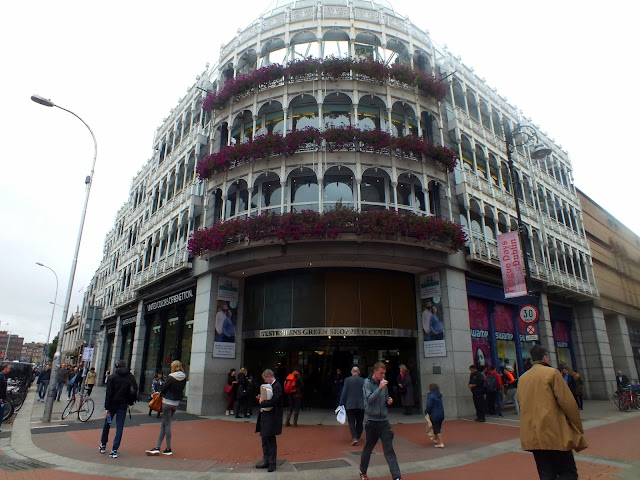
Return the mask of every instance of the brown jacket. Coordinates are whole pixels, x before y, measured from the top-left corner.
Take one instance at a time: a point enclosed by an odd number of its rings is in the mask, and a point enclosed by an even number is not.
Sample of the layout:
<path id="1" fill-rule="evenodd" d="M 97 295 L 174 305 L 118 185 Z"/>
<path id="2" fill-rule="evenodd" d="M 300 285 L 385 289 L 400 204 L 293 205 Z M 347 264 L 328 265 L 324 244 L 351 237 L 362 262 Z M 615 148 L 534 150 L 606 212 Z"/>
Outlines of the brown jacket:
<path id="1" fill-rule="evenodd" d="M 581 419 L 575 399 L 559 371 L 542 362 L 535 362 L 532 368 L 520 377 L 517 392 L 521 418 L 520 427 L 521 446 L 523 450 L 551 450 L 568 451 L 573 450 L 580 451 L 588 446 L 584 438 L 584 433 Z"/>

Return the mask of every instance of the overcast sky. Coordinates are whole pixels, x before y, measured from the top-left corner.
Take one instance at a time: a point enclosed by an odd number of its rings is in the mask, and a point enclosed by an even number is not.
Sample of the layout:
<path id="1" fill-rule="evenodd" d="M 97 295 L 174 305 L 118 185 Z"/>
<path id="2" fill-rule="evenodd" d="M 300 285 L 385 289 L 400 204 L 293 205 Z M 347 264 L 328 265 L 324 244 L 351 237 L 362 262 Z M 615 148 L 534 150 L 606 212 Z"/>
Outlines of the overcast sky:
<path id="1" fill-rule="evenodd" d="M 98 158 L 73 290 L 71 311 L 82 302 L 82 289 L 87 287 L 100 262 L 105 234 L 113 227 L 116 212 L 127 199 L 131 180 L 151 156 L 154 132 L 207 66 L 218 60 L 221 45 L 229 42 L 270 4 L 266 1 L 113 1 L 109 2 L 65 1 L 0 2 L 0 63 L 2 70 L 0 133 L 3 145 L 0 199 L 2 222 L 0 237 L 0 328 L 22 335 L 26 341 L 46 341 L 55 290 L 55 275 L 35 263 L 42 262 L 56 271 L 59 281 L 57 304 L 64 303 L 85 191 L 84 180 L 89 172 L 94 151 L 91 136 L 84 125 L 67 112 L 31 103 L 30 96 L 37 93 L 78 114 L 90 125 L 98 140 Z M 636 93 L 638 36 L 636 23 L 640 15 L 640 1 L 546 1 L 531 2 L 459 0 L 455 2 L 399 0 L 391 2 L 399 14 L 407 15 L 415 25 L 430 32 L 433 40 L 451 51 L 528 117 L 571 154 L 576 186 L 636 233 L 640 232 L 640 216 L 633 192 L 638 192 L 639 148 L 631 146 L 639 129 L 640 96 Z M 62 307 L 56 307 L 51 338 L 59 331 Z"/>

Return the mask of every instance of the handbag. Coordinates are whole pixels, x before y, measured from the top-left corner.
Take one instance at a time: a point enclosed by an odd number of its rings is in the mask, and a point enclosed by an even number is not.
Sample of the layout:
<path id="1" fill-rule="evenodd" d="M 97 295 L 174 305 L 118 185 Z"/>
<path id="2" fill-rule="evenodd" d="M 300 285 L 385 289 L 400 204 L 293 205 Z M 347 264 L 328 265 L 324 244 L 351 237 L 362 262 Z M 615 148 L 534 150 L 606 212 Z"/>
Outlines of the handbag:
<path id="1" fill-rule="evenodd" d="M 158 392 L 153 392 L 151 396 L 151 400 L 148 404 L 148 405 L 150 409 L 159 413 L 162 412 L 162 395 Z"/>
<path id="2" fill-rule="evenodd" d="M 436 441 L 432 421 L 431 423 L 430 415 L 426 413 L 425 417 L 426 425 L 426 432 L 430 439 L 435 442 Z"/>
<path id="3" fill-rule="evenodd" d="M 339 423 L 344 424 L 345 424 L 346 420 L 346 411 L 344 406 L 342 405 L 341 405 L 336 408 L 335 412 L 337 415 L 336 419 Z"/>
<path id="4" fill-rule="evenodd" d="M 227 394 L 231 393 L 232 389 L 232 385 L 228 383 L 226 383 L 224 387 L 224 393 Z"/>

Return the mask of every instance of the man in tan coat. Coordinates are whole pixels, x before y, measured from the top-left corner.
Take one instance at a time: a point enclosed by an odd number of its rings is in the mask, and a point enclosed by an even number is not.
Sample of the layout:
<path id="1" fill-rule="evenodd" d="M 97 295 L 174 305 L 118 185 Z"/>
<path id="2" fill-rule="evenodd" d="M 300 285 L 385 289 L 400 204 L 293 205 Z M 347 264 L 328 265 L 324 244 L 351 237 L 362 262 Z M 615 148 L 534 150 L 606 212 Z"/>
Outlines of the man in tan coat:
<path id="1" fill-rule="evenodd" d="M 542 346 L 536 345 L 531 350 L 531 357 L 534 363 L 532 368 L 520 377 L 517 393 L 521 416 L 520 435 L 522 449 L 533 453 L 541 480 L 554 479 L 572 480 L 579 479 L 572 450 L 580 451 L 587 447 L 585 440 L 581 419 L 575 399 L 559 371 L 548 364 L 548 352 Z"/>

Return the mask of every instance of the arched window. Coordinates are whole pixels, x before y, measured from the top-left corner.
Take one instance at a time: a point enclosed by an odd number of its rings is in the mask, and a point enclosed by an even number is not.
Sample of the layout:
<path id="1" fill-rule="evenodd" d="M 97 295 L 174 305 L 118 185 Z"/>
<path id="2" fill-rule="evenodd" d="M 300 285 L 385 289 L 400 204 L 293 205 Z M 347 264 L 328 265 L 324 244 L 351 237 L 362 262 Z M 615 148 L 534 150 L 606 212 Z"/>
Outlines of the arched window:
<path id="1" fill-rule="evenodd" d="M 255 208 L 257 214 L 267 211 L 280 212 L 281 208 L 282 193 L 281 182 L 279 176 L 272 172 L 260 174 L 254 183 L 254 187 L 251 199 L 251 206 L 252 212 Z"/>
<path id="2" fill-rule="evenodd" d="M 491 131 L 491 114 L 488 105 L 482 98 L 480 101 L 480 116 L 483 127 L 489 131 Z"/>
<path id="3" fill-rule="evenodd" d="M 497 111 L 494 110 L 492 113 L 493 126 L 495 135 L 501 138 L 504 138 L 503 130 L 501 121 L 500 116 Z"/>
<path id="4" fill-rule="evenodd" d="M 477 121 L 479 121 L 479 116 L 478 107 L 474 91 L 468 90 L 466 95 L 468 110 L 470 116 Z"/>
<path id="5" fill-rule="evenodd" d="M 502 162 L 501 169 L 501 174 L 503 187 L 506 192 L 511 193 L 511 182 L 510 171 L 508 165 L 504 162 Z"/>
<path id="6" fill-rule="evenodd" d="M 328 211 L 335 208 L 336 204 L 340 203 L 344 206 L 353 207 L 354 195 L 354 177 L 353 173 L 348 167 L 330 167 L 325 173 L 323 181 L 323 195 L 324 211 Z"/>
<path id="7" fill-rule="evenodd" d="M 283 39 L 275 38 L 267 41 L 262 49 L 260 66 L 262 67 L 275 64 L 285 65 L 287 61 L 287 50 Z"/>
<path id="8" fill-rule="evenodd" d="M 431 63 L 427 54 L 421 51 L 417 50 L 414 53 L 413 62 L 414 60 L 414 67 L 428 74 L 432 74 L 432 70 Z"/>
<path id="9" fill-rule="evenodd" d="M 498 186 L 499 184 L 499 178 L 500 174 L 499 169 L 499 164 L 494 154 L 490 153 L 489 156 L 489 168 L 490 180 L 493 185 Z"/>
<path id="10" fill-rule="evenodd" d="M 309 210 L 318 211 L 319 189 L 317 178 L 315 173 L 311 168 L 305 167 L 301 167 L 292 171 L 288 178 L 288 187 L 289 193 L 290 211 L 296 211 Z"/>
<path id="11" fill-rule="evenodd" d="M 300 32 L 293 36 L 290 42 L 290 60 L 301 60 L 310 57 L 318 57 L 317 46 L 317 40 L 316 36 L 313 32 L 307 31 L 305 32 Z"/>
<path id="12" fill-rule="evenodd" d="M 387 193 L 391 182 L 388 173 L 384 170 L 376 168 L 368 168 L 363 174 L 360 186 L 361 206 L 361 211 L 387 209 L 389 206 L 389 196 Z"/>
<path id="13" fill-rule="evenodd" d="M 250 49 L 243 53 L 238 61 L 237 72 L 238 76 L 241 75 L 250 73 L 256 70 L 257 62 L 257 55 L 254 49 Z"/>
<path id="14" fill-rule="evenodd" d="M 487 163 L 485 155 L 484 148 L 482 145 L 476 144 L 475 154 L 476 158 L 477 173 L 481 178 L 487 179 Z"/>
<path id="15" fill-rule="evenodd" d="M 380 98 L 372 95 L 365 95 L 359 100 L 358 111 L 358 128 L 362 130 L 370 130 L 379 129 L 384 130 L 384 115 L 386 111 L 386 105 Z"/>
<path id="16" fill-rule="evenodd" d="M 279 134 L 282 135 L 285 129 L 284 120 L 284 114 L 282 104 L 278 101 L 271 101 L 266 103 L 259 109 L 256 127 L 257 130 L 256 135 L 263 135 L 269 133 Z"/>
<path id="17" fill-rule="evenodd" d="M 423 138 L 426 142 L 434 143 L 434 132 L 437 128 L 437 123 L 434 127 L 435 117 L 429 112 L 421 112 L 421 127 Z"/>
<path id="18" fill-rule="evenodd" d="M 336 92 L 328 95 L 324 98 L 323 105 L 323 119 L 325 128 L 328 127 L 334 127 L 349 126 L 351 123 L 351 98 L 344 94 Z"/>
<path id="19" fill-rule="evenodd" d="M 335 57 L 336 58 L 350 57 L 349 50 L 349 36 L 345 31 L 339 30 L 329 30 L 323 34 L 322 53 L 323 58 Z"/>
<path id="20" fill-rule="evenodd" d="M 455 106 L 461 109 L 466 112 L 467 111 L 466 98 L 462 85 L 457 79 L 453 79 L 452 87 L 453 87 Z"/>
<path id="21" fill-rule="evenodd" d="M 414 110 L 411 106 L 402 102 L 397 102 L 393 104 L 391 116 L 391 134 L 398 137 L 408 135 L 408 134 L 417 136 L 418 132 L 418 126 Z"/>
<path id="22" fill-rule="evenodd" d="M 463 164 L 465 169 L 469 170 L 474 171 L 473 151 L 472 148 L 471 143 L 466 136 L 461 136 L 461 147 Z"/>
<path id="23" fill-rule="evenodd" d="M 253 117 L 252 112 L 248 110 L 245 110 L 235 118 L 231 131 L 232 144 L 236 144 L 248 142 L 253 139 Z"/>
<path id="24" fill-rule="evenodd" d="M 496 230 L 494 218 L 492 209 L 485 206 L 484 212 L 485 214 L 484 218 L 485 224 L 484 235 L 486 240 L 491 241 L 495 241 L 496 237 Z"/>
<path id="25" fill-rule="evenodd" d="M 380 61 L 384 61 L 384 58 L 380 54 L 379 50 L 381 47 L 381 43 L 379 38 L 375 34 L 367 32 L 362 32 L 357 34 L 354 45 L 355 50 L 353 55 L 357 59 L 363 59 L 368 58 Z"/>
<path id="26" fill-rule="evenodd" d="M 248 190 L 246 180 L 238 180 L 231 185 L 228 190 L 225 212 L 225 219 L 236 217 L 234 216 L 246 217 L 248 209 Z"/>
<path id="27" fill-rule="evenodd" d="M 409 52 L 406 46 L 400 41 L 396 39 L 388 39 L 386 47 L 384 50 L 384 61 L 389 65 L 395 64 L 399 64 L 407 66 L 410 66 L 410 59 Z"/>
<path id="28" fill-rule="evenodd" d="M 426 212 L 425 200 L 421 182 L 419 180 L 415 175 L 404 173 L 399 176 L 396 189 L 397 193 L 398 210 L 409 210 L 416 213 L 421 212 Z"/>
<path id="29" fill-rule="evenodd" d="M 319 128 L 318 121 L 318 108 L 316 100 L 312 95 L 302 95 L 296 97 L 291 101 L 289 109 L 291 116 L 292 127 L 291 130 L 300 130 L 308 127 Z"/>

